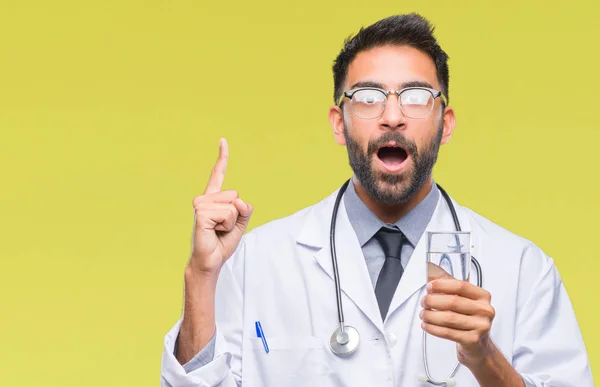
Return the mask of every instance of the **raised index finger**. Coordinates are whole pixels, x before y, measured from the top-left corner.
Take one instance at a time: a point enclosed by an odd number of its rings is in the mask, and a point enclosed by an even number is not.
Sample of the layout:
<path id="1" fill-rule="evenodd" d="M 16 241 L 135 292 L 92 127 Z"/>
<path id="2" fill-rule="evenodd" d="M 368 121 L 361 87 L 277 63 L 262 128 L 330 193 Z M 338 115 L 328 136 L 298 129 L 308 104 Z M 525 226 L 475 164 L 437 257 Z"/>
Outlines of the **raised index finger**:
<path id="1" fill-rule="evenodd" d="M 205 194 L 220 192 L 222 188 L 225 176 L 227 166 L 228 158 L 228 146 L 227 142 L 224 138 L 220 138 L 219 156 L 210 176 L 208 183 L 205 190 Z"/>

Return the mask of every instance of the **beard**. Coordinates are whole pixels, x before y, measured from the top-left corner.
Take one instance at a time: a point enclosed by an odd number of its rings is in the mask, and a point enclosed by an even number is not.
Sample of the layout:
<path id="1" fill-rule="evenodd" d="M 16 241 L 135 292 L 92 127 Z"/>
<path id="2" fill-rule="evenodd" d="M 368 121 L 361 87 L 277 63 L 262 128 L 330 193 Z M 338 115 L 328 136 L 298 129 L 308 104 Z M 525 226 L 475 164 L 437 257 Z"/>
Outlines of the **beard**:
<path id="1" fill-rule="evenodd" d="M 418 150 L 416 144 L 408 139 L 399 131 L 388 131 L 378 138 L 370 140 L 366 152 L 362 150 L 360 146 L 350 135 L 345 122 L 344 123 L 344 134 L 346 142 L 350 165 L 357 179 L 372 199 L 385 204 L 399 204 L 407 202 L 420 190 L 430 177 L 438 155 L 443 132 L 443 121 L 434 139 L 421 150 Z M 378 149 L 389 141 L 395 141 L 398 145 L 405 149 L 410 156 L 411 166 L 401 173 L 396 174 L 376 171 L 374 166 L 373 159 L 377 154 Z"/>

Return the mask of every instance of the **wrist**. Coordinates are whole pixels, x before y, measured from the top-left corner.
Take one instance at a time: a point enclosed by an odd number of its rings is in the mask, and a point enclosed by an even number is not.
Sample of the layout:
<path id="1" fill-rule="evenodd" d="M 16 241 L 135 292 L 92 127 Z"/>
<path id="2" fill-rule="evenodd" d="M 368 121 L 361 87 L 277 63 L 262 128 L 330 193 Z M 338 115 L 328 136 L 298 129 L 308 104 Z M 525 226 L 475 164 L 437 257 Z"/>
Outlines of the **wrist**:
<path id="1" fill-rule="evenodd" d="M 488 367 L 490 362 L 494 357 L 495 353 L 497 349 L 493 343 L 488 337 L 477 345 L 476 349 L 464 349 L 464 347 L 462 351 L 459 351 L 459 360 L 463 365 L 472 370 L 482 368 Z"/>
<path id="2" fill-rule="evenodd" d="M 220 270 L 211 271 L 199 270 L 194 268 L 188 264 L 185 269 L 184 276 L 184 282 L 186 286 L 189 285 L 197 287 L 200 286 L 205 286 L 216 285 Z"/>
<path id="3" fill-rule="evenodd" d="M 487 340 L 484 348 L 479 356 L 469 359 L 469 362 L 463 363 L 474 375 L 480 386 L 485 387 L 520 387 L 524 386 L 522 379 L 504 356 L 491 340 Z"/>
<path id="4" fill-rule="evenodd" d="M 185 312 L 194 313 L 196 309 L 205 310 L 210 309 L 214 309 L 214 300 L 216 293 L 216 289 L 218 277 L 218 273 L 198 272 L 193 270 L 188 267 L 185 271 L 184 278 L 184 298 L 185 302 L 184 306 Z"/>

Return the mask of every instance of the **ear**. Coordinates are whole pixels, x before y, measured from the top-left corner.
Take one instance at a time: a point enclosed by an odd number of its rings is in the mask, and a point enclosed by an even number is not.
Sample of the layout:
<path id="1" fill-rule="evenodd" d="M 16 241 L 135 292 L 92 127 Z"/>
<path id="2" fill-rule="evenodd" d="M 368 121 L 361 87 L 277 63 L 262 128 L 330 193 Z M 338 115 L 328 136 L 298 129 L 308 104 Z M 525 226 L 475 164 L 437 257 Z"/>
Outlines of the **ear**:
<path id="1" fill-rule="evenodd" d="M 456 122 L 455 117 L 454 111 L 452 107 L 449 106 L 445 108 L 443 115 L 443 121 L 444 123 L 441 144 L 445 144 L 449 142 L 454 131 Z"/>
<path id="2" fill-rule="evenodd" d="M 344 133 L 343 111 L 339 106 L 333 105 L 329 110 L 329 121 L 331 125 L 333 130 L 333 134 L 336 141 L 339 145 L 346 145 Z"/>

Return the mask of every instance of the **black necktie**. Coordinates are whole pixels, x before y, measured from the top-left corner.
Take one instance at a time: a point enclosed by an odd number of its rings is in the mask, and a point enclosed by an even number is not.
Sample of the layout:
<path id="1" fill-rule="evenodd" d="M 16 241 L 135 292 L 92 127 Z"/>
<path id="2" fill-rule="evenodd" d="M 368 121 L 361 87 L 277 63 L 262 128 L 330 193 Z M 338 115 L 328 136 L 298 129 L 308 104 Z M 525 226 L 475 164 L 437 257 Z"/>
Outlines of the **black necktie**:
<path id="1" fill-rule="evenodd" d="M 375 292 L 379 307 L 382 319 L 385 320 L 390 304 L 395 292 L 400 279 L 403 273 L 403 268 L 401 264 L 401 249 L 405 238 L 400 230 L 383 227 L 373 236 L 378 240 L 382 247 L 385 254 L 385 262 L 379 274 L 375 289 Z"/>

